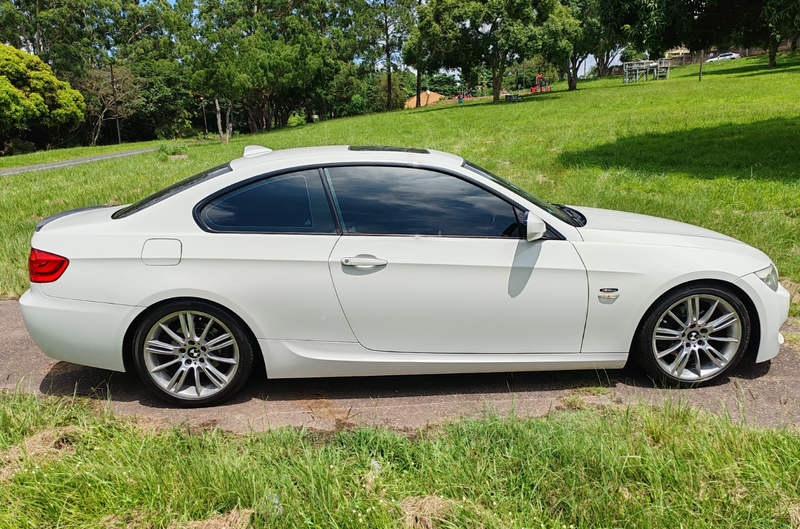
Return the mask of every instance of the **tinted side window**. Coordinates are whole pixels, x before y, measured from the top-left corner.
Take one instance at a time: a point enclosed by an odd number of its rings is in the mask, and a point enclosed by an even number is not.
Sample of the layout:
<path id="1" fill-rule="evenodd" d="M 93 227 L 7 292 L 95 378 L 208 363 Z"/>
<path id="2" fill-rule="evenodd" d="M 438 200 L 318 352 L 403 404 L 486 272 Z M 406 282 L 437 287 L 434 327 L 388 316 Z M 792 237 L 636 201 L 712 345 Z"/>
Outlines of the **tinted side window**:
<path id="1" fill-rule="evenodd" d="M 277 233 L 336 233 L 336 229 L 318 170 L 308 170 L 271 177 L 252 183 L 218 197 L 204 206 L 200 213 L 200 220 L 210 229 L 216 231 Z"/>
<path id="2" fill-rule="evenodd" d="M 496 196 L 464 180 L 430 170 L 393 167 L 332 167 L 325 170 L 332 192 L 336 208 L 345 233 L 450 236 L 506 237 L 519 237 L 520 230 L 513 206 Z"/>

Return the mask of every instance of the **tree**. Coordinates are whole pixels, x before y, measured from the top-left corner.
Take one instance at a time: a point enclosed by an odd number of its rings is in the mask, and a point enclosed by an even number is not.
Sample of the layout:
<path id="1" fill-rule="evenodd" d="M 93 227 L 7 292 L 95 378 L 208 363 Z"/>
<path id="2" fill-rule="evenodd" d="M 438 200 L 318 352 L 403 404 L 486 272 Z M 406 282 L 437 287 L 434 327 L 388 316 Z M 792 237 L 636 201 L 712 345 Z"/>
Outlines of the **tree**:
<path id="1" fill-rule="evenodd" d="M 142 102 L 142 81 L 133 74 L 130 69 L 124 66 L 117 66 L 114 70 L 114 80 L 112 85 L 111 70 L 110 64 L 107 68 L 89 70 L 78 82 L 77 86 L 86 96 L 86 116 L 90 126 L 90 144 L 93 146 L 97 144 L 104 122 L 114 119 L 125 119 L 134 114 Z"/>
<path id="2" fill-rule="evenodd" d="M 568 85 L 570 90 L 574 90 L 577 77 L 577 67 L 574 79 L 569 76 L 571 72 L 570 64 L 575 53 L 575 42 L 580 42 L 581 21 L 575 18 L 567 5 L 558 4 L 543 25 L 543 35 L 542 54 L 555 66 L 559 73 L 560 79 L 568 75 Z"/>
<path id="3" fill-rule="evenodd" d="M 357 27 L 361 37 L 362 45 L 361 56 L 367 61 L 373 63 L 383 62 L 386 73 L 386 110 L 392 110 L 394 90 L 392 86 L 393 63 L 397 61 L 413 25 L 413 13 L 417 4 L 416 0 L 359 0 L 355 7 Z"/>
<path id="4" fill-rule="evenodd" d="M 493 101 L 499 102 L 503 76 L 507 64 L 518 57 L 531 55 L 541 46 L 542 26 L 555 4 L 549 0 L 433 0 L 420 8 L 420 32 L 432 54 L 432 59 L 439 68 L 457 68 L 461 70 L 462 82 L 471 87 L 476 80 L 477 69 L 483 65 L 491 70 Z"/>
<path id="5" fill-rule="evenodd" d="M 6 45 L 0 44 L 0 144 L 4 151 L 10 139 L 19 138 L 34 142 L 39 147 L 45 146 L 53 136 L 78 125 L 82 120 L 85 107 L 83 97 L 66 82 L 58 79 L 54 76 L 50 67 L 42 62 L 39 58 Z"/>
<path id="6" fill-rule="evenodd" d="M 705 50 L 713 46 L 726 46 L 734 43 L 746 47 L 761 47 L 769 52 L 769 66 L 775 66 L 778 46 L 782 40 L 800 32 L 800 3 L 796 0 L 661 0 L 657 2 L 650 0 L 599 0 L 601 4 L 601 18 L 605 26 L 638 49 L 647 50 L 651 56 L 660 56 L 666 49 L 683 44 L 694 50 Z"/>

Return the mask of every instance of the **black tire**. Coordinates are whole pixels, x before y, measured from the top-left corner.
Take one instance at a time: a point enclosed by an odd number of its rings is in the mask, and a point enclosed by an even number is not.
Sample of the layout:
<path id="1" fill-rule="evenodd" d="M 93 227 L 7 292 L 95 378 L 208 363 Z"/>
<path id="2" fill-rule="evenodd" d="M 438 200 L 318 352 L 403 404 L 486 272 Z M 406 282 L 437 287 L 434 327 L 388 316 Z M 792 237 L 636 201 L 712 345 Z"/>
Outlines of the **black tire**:
<path id="1" fill-rule="evenodd" d="M 137 373 L 145 385 L 160 398 L 172 404 L 187 407 L 199 407 L 211 405 L 226 399 L 238 391 L 249 377 L 253 367 L 253 346 L 242 322 L 230 311 L 203 301 L 186 300 L 173 302 L 157 307 L 147 315 L 136 330 L 133 340 L 133 360 Z"/>
<path id="2" fill-rule="evenodd" d="M 656 381 L 667 386 L 690 387 L 709 383 L 735 367 L 745 355 L 751 335 L 751 323 L 748 311 L 740 298 L 732 289 L 720 285 L 696 284 L 678 288 L 654 304 L 643 320 L 634 340 L 632 354 L 636 362 Z"/>

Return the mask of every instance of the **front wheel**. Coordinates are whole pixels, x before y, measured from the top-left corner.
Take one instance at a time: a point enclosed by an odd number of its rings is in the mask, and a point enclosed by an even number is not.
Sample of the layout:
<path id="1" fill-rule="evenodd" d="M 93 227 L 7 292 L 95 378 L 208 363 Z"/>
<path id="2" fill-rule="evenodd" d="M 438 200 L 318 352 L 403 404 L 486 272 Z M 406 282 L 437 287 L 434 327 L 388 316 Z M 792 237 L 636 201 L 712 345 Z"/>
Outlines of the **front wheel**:
<path id="1" fill-rule="evenodd" d="M 220 401 L 232 395 L 242 386 L 249 376 L 253 365 L 253 350 L 247 335 L 236 317 L 224 309 L 202 301 L 177 301 L 165 305 L 153 311 L 142 321 L 134 337 L 133 352 L 134 365 L 144 384 L 162 399 L 174 404 L 190 407 L 206 406 Z"/>
<path id="2" fill-rule="evenodd" d="M 722 286 L 711 286 L 695 285 L 678 289 L 652 307 L 637 333 L 634 345 L 634 352 L 637 362 L 656 380 L 670 385 L 685 386 L 696 385 L 713 380 L 739 363 L 744 355 L 751 335 L 751 323 L 746 307 L 734 292 Z"/>

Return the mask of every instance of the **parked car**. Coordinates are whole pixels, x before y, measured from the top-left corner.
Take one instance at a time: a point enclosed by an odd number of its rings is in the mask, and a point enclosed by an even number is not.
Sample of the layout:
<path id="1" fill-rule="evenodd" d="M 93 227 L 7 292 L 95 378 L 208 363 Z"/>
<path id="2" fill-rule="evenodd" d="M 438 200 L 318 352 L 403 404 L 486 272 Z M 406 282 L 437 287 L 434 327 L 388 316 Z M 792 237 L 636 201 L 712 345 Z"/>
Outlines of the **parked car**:
<path id="1" fill-rule="evenodd" d="M 739 54 L 730 52 L 728 53 L 723 53 L 716 57 L 713 57 L 704 62 L 716 62 L 742 58 Z"/>
<path id="2" fill-rule="evenodd" d="M 269 378 L 315 377 L 621 368 L 632 357 L 656 380 L 679 385 L 696 385 L 720 378 L 746 356 L 759 363 L 776 356 L 783 339 L 778 330 L 788 315 L 789 293 L 779 285 L 776 267 L 764 253 L 728 236 L 678 222 L 630 213 L 549 203 L 458 156 L 432 150 L 385 147 L 335 146 L 274 151 L 261 147 L 246 147 L 244 156 L 189 177 L 131 205 L 94 207 L 60 213 L 37 223 L 29 263 L 31 287 L 19 300 L 26 326 L 39 347 L 52 358 L 115 371 L 135 371 L 156 395 L 176 405 L 211 405 L 237 392 L 261 357 Z"/>

